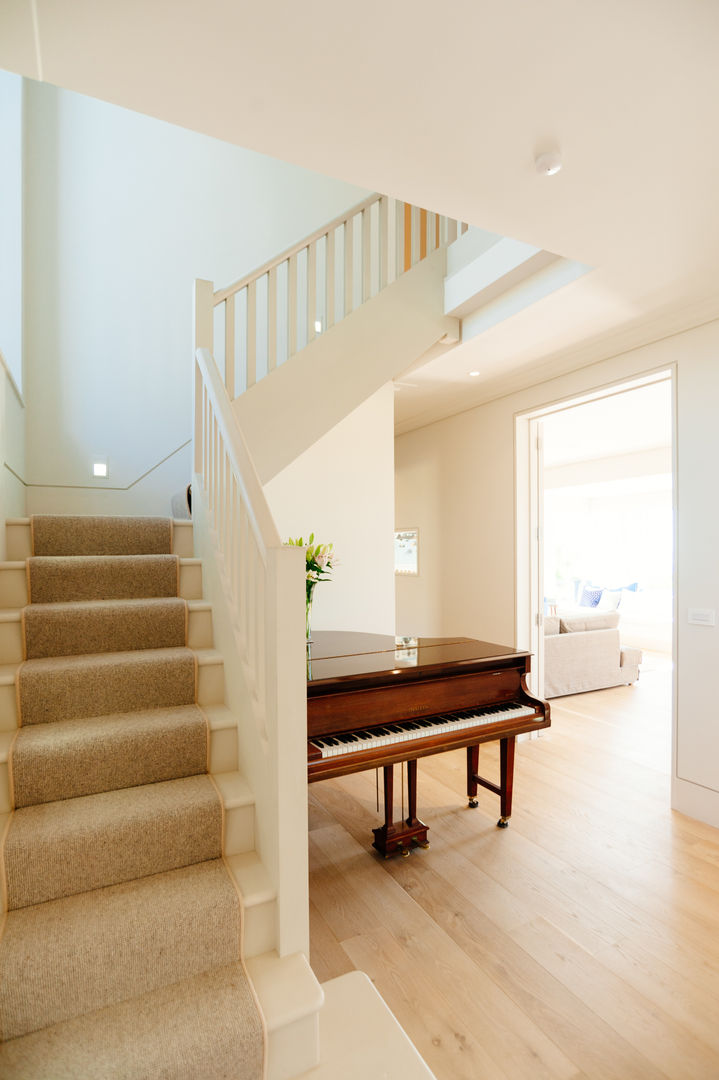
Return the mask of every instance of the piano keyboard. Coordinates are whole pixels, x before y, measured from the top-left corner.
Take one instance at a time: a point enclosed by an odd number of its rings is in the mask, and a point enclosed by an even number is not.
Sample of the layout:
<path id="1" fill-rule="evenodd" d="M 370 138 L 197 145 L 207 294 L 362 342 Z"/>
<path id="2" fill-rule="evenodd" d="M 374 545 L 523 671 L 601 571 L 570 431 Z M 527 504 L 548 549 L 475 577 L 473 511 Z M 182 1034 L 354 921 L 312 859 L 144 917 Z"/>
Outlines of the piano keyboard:
<path id="1" fill-rule="evenodd" d="M 510 702 L 493 705 L 393 723 L 369 729 L 310 739 L 311 744 L 319 749 L 323 759 L 434 736 L 438 734 L 451 734 L 457 731 L 503 720 L 536 716 L 536 709 Z M 544 717 L 538 714 L 537 721 L 543 723 Z"/>

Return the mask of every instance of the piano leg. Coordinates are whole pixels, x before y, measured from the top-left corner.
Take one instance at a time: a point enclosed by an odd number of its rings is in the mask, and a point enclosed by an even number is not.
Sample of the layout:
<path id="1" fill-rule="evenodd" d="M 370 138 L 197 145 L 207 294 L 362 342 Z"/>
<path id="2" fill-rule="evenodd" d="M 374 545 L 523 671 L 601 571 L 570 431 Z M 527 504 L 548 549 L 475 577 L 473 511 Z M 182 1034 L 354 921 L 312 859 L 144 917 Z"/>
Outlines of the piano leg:
<path id="1" fill-rule="evenodd" d="M 515 745 L 515 736 L 500 740 L 500 818 L 497 826 L 505 829 L 508 825 L 512 807 L 513 781 Z"/>
<path id="2" fill-rule="evenodd" d="M 512 806 L 513 782 L 515 743 L 515 736 L 500 739 L 500 782 L 499 786 L 478 775 L 479 759 L 479 744 L 467 748 L 467 791 L 469 807 L 474 808 L 478 807 L 477 792 L 478 785 L 483 787 L 500 796 L 500 818 L 496 825 L 500 828 L 508 827 Z"/>
<path id="3" fill-rule="evenodd" d="M 411 838 L 422 848 L 429 848 L 427 837 L 428 828 L 417 817 L 416 813 L 417 805 L 417 759 L 407 761 L 408 787 L 408 816 L 404 824 L 416 834 Z"/>
<path id="4" fill-rule="evenodd" d="M 405 857 L 409 856 L 410 846 L 415 843 L 423 847 L 428 847 L 427 835 L 428 829 L 416 816 L 416 759 L 408 762 L 408 794 L 409 814 L 407 820 L 393 821 L 394 805 L 394 765 L 384 766 L 384 799 L 385 821 L 383 826 L 373 830 L 375 838 L 373 845 L 386 859 L 398 852 Z"/>
<path id="5" fill-rule="evenodd" d="M 468 804 L 470 808 L 476 808 L 478 805 L 477 792 L 478 785 L 477 776 L 479 765 L 479 744 L 467 747 L 467 788 Z"/>

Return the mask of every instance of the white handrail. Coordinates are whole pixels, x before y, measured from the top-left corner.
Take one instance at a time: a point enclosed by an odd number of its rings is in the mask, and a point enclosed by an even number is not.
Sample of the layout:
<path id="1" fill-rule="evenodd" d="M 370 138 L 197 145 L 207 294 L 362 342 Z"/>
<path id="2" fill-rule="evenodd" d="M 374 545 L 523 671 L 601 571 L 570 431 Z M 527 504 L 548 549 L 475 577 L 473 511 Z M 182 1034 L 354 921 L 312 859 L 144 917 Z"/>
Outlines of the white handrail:
<path id="1" fill-rule="evenodd" d="M 375 194 L 362 201 L 344 214 L 339 216 L 328 224 L 323 226 L 293 246 L 236 282 L 216 292 L 213 297 L 215 306 L 224 301 L 230 296 L 238 292 L 251 281 L 261 277 L 290 258 L 323 237 L 329 232 L 339 227 L 358 214 L 378 201 L 380 196 Z"/>
<path id="2" fill-rule="evenodd" d="M 451 243 L 468 225 L 388 197 L 374 194 L 238 281 L 207 296 L 211 309 L 205 316 L 205 334 L 195 345 L 207 347 L 217 362 L 224 365 L 224 384 L 231 400 L 313 341 L 437 248 Z"/>

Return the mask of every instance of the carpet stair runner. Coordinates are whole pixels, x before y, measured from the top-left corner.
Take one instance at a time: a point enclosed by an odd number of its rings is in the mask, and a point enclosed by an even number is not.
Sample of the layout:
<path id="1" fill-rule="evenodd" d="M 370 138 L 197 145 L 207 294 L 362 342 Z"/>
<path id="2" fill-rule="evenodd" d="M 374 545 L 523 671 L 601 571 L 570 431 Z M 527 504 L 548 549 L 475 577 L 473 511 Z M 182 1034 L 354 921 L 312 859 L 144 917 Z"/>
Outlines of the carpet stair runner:
<path id="1" fill-rule="evenodd" d="M 0 1074 L 5 1078 L 178 1078 L 223 1077 L 252 1080 L 265 1075 L 266 1033 L 242 956 L 243 906 L 223 852 L 228 781 L 207 772 L 211 723 L 197 703 L 198 660 L 188 646 L 188 602 L 179 596 L 180 558 L 172 552 L 172 522 L 159 519 L 60 518 L 32 518 L 32 554 L 26 561 L 28 603 L 21 615 L 23 659 L 16 676 L 18 727 L 7 758 L 12 804 L 3 839 L 2 870 L 6 914 L 0 949 Z"/>

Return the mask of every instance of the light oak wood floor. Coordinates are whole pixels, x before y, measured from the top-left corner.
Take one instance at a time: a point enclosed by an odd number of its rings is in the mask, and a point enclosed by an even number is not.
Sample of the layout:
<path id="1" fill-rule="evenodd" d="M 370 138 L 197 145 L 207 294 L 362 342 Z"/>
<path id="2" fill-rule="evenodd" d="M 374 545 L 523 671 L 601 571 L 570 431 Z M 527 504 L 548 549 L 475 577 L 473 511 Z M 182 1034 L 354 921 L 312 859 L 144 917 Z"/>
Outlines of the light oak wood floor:
<path id="1" fill-rule="evenodd" d="M 357 967 L 367 972 L 439 1080 L 537 1080 L 541 1078 L 616 1080 L 660 1078 L 707 1080 L 719 1077 L 719 831 L 669 810 L 671 672 L 666 661 L 650 657 L 637 684 L 553 701 L 551 730 L 518 745 L 513 813 L 509 829 L 497 830 L 498 798 L 484 791 L 477 810 L 466 808 L 463 750 L 419 761 L 419 815 L 430 827 L 430 848 L 405 858 L 382 859 L 371 849 L 372 828 L 379 824 L 373 771 L 310 787 L 311 963 L 322 981 Z M 480 754 L 482 772 L 497 775 L 498 756 L 495 743 Z"/>

